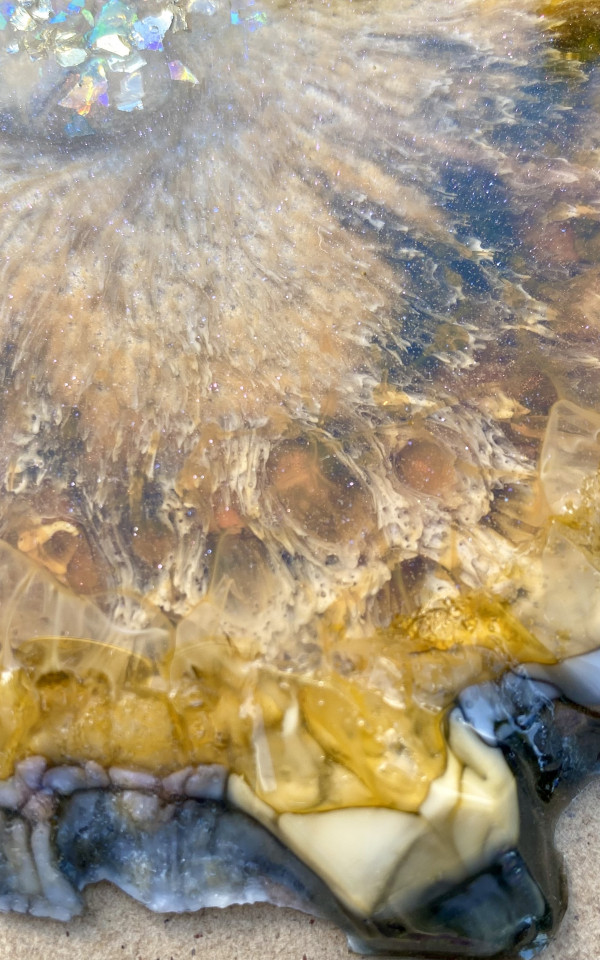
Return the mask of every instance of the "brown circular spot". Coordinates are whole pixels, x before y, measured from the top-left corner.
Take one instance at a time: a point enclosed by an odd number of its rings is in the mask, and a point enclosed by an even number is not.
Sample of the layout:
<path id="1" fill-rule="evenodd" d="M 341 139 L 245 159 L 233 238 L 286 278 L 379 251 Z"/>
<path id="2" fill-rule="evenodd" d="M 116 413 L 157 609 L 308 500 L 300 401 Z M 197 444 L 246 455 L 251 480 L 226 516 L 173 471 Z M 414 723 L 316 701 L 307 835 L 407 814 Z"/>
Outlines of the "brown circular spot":
<path id="1" fill-rule="evenodd" d="M 409 441 L 393 458 L 394 469 L 399 480 L 416 491 L 432 495 L 441 495 L 453 482 L 454 478 L 453 457 L 450 452 L 434 441 L 429 439 L 415 439 Z"/>
<path id="2" fill-rule="evenodd" d="M 243 529 L 239 532 L 230 529 L 222 532 L 214 541 L 215 545 L 212 549 L 212 567 L 210 579 L 210 593 L 213 599 L 222 603 L 230 616 L 246 618 L 264 612 L 277 592 L 277 582 L 274 569 L 266 547 L 256 536 L 247 529 Z"/>
<path id="3" fill-rule="evenodd" d="M 372 525 L 372 512 L 368 496 L 359 480 L 337 456 L 334 452 L 322 444 L 299 440 L 282 444 L 269 460 L 267 471 L 269 481 L 283 510 L 283 518 L 288 515 L 292 521 L 309 533 L 328 543 L 351 539 L 367 531 Z"/>

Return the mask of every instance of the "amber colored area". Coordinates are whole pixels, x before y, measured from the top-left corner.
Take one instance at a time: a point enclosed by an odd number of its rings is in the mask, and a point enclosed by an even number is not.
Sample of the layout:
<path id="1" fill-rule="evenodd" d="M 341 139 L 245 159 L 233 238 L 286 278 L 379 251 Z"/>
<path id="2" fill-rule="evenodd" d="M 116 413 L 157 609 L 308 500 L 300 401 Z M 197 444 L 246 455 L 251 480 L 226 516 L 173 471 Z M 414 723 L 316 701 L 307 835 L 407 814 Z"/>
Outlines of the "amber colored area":
<path id="1" fill-rule="evenodd" d="M 446 709 L 465 686 L 500 676 L 507 666 L 529 661 L 552 663 L 554 657 L 523 628 L 502 602 L 473 594 L 411 617 L 399 617 L 388 627 L 364 639 L 349 639 L 330 625 L 321 664 L 308 672 L 251 662 L 224 639 L 206 639 L 167 651 L 156 658 L 135 655 L 115 645 L 79 638 L 41 636 L 17 645 L 13 666 L 1 673 L 0 726 L 1 777 L 8 777 L 18 759 L 41 753 L 52 765 L 94 759 L 105 766 L 122 765 L 165 774 L 188 764 L 219 763 L 244 777 L 257 795 L 277 811 L 307 812 L 341 807 L 379 805 L 415 812 L 426 797 L 430 782 L 444 772 L 446 758 L 444 731 Z M 28 576 L 42 580 L 48 577 L 22 556 L 18 562 L 31 568 Z"/>
<path id="2" fill-rule="evenodd" d="M 546 0 L 539 12 L 547 21 L 547 28 L 553 37 L 554 46 L 566 59 L 584 62 L 594 59 L 600 52 L 600 8 L 597 3 L 577 2 L 570 0 Z"/>

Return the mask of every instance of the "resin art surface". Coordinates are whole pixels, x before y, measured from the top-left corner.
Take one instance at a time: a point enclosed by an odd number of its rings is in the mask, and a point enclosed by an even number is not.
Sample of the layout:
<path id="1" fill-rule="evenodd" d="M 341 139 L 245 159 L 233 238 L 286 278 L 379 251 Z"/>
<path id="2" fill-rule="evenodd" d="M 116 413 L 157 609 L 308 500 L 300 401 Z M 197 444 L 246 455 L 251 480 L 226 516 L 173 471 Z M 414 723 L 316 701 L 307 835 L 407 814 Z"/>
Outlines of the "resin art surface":
<path id="1" fill-rule="evenodd" d="M 181 912 L 264 900 L 334 920 L 354 951 L 405 957 L 532 957 L 550 941 L 565 911 L 567 880 L 553 841 L 557 816 L 597 770 L 600 740 L 600 8 L 550 0 L 246 0 L 0 0 L 0 909 L 67 921 L 84 911 L 86 886 L 107 879 L 154 911 Z"/>

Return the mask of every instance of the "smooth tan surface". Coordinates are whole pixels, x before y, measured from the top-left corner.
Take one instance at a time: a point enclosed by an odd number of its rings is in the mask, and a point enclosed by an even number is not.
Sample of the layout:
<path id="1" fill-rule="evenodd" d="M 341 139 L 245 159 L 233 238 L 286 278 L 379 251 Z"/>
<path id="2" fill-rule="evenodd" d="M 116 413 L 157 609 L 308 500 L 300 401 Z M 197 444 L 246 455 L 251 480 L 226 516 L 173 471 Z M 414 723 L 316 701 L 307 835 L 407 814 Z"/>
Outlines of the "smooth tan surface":
<path id="1" fill-rule="evenodd" d="M 194 957 L 203 960 L 340 960 L 350 956 L 344 935 L 330 924 L 289 910 L 263 906 L 231 908 L 223 911 L 212 909 L 192 915 L 154 915 L 105 883 L 88 891 L 86 915 L 67 924 L 13 915 L 0 917 L 0 960 L 140 960 L 181 960 Z M 600 915 L 597 890 L 600 877 L 600 781 L 588 787 L 563 815 L 558 828 L 557 842 L 566 857 L 570 887 L 570 905 L 557 939 L 542 955 L 543 960 L 596 960 L 600 955 Z"/>
<path id="2" fill-rule="evenodd" d="M 543 960 L 596 960 L 600 955 L 600 912 L 598 908 L 598 882 L 600 878 L 600 782 L 595 781 L 567 809 L 560 820 L 557 835 L 557 842 L 566 859 L 569 882 L 569 906 L 556 940 L 543 954 Z"/>

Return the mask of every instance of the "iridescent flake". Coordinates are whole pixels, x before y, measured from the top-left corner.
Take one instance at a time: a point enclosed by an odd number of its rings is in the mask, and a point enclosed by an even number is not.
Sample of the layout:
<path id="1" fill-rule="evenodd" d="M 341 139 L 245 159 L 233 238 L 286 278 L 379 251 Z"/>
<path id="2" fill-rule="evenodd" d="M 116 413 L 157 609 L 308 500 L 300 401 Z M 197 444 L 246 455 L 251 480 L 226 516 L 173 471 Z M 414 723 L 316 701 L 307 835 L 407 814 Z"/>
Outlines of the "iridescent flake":
<path id="1" fill-rule="evenodd" d="M 133 31 L 133 39 L 138 49 L 161 51 L 163 50 L 163 39 L 165 34 L 170 27 L 173 21 L 173 12 L 164 8 L 158 15 L 150 16 L 136 22 Z"/>
<path id="2" fill-rule="evenodd" d="M 188 12 L 200 13 L 206 16 L 214 16 L 217 10 L 217 5 L 211 0 L 188 0 L 187 7 Z"/>
<path id="3" fill-rule="evenodd" d="M 103 7 L 89 36 L 89 43 L 97 49 L 126 57 L 130 51 L 130 46 L 126 41 L 129 37 L 132 26 L 136 18 L 134 11 L 119 0 L 110 0 Z"/>
<path id="4" fill-rule="evenodd" d="M 51 12 L 53 15 L 49 16 L 48 22 L 53 25 L 64 23 L 69 19 L 70 25 L 75 23 L 74 18 L 83 10 L 85 3 L 81 0 L 72 0 L 68 4 L 63 0 L 54 0 L 53 8 Z"/>
<path id="5" fill-rule="evenodd" d="M 255 30 L 267 23 L 267 18 L 266 13 L 252 9 L 255 0 L 251 0 L 246 6 L 237 8 L 232 8 L 230 14 L 230 20 L 232 25 L 236 25 L 243 24 L 251 31 Z"/>
<path id="6" fill-rule="evenodd" d="M 20 32 L 35 29 L 35 22 L 26 10 L 20 5 L 15 10 L 10 19 L 12 26 Z"/>
<path id="7" fill-rule="evenodd" d="M 199 84 L 198 80 L 181 61 L 177 60 L 168 63 L 169 72 L 172 80 L 187 82 L 194 84 Z"/>
<path id="8" fill-rule="evenodd" d="M 125 73 L 130 74 L 140 70 L 148 63 L 139 53 L 135 52 L 124 58 L 115 56 L 107 57 L 106 63 L 110 71 L 114 73 Z"/>
<path id="9" fill-rule="evenodd" d="M 33 18 L 39 21 L 47 21 L 53 12 L 53 9 L 50 0 L 39 0 L 36 6 L 32 9 L 31 14 Z"/>
<path id="10" fill-rule="evenodd" d="M 110 103 L 117 110 L 129 112 L 144 108 L 145 79 L 149 59 L 164 51 L 168 36 L 189 28 L 187 18 L 190 13 L 212 16 L 224 5 L 220 0 L 158 0 L 149 13 L 145 0 L 56 0 L 0 0 L 0 31 L 6 31 L 5 51 L 10 54 L 26 53 L 33 60 L 51 56 L 62 70 L 73 72 L 57 98 L 58 104 L 81 118 Z M 232 26 L 241 25 L 245 32 L 252 32 L 267 22 L 266 14 L 255 7 L 255 0 L 234 0 L 235 6 L 228 11 Z M 187 65 L 178 60 L 171 60 L 166 63 L 171 81 L 198 85 L 198 78 Z M 71 120 L 65 122 L 65 130 L 70 137 L 82 135 L 81 124 Z M 162 69 L 155 58 L 152 62 L 153 76 L 160 76 Z M 82 131 L 85 136 L 94 132 L 93 123 Z M 148 61 L 137 51 L 149 51 Z"/>
<path id="11" fill-rule="evenodd" d="M 136 73 L 126 74 L 121 81 L 119 93 L 116 98 L 116 103 L 117 109 L 126 112 L 130 112 L 134 110 L 141 110 L 143 107 L 143 79 L 140 72 L 134 72 Z"/>
<path id="12" fill-rule="evenodd" d="M 94 134 L 94 130 L 90 126 L 88 121 L 86 118 L 74 113 L 71 120 L 65 125 L 65 131 L 71 138 L 78 137 L 89 136 Z"/>
<path id="13" fill-rule="evenodd" d="M 88 53 L 86 50 L 80 47 L 71 47 L 67 46 L 63 47 L 57 46 L 55 49 L 55 57 L 59 65 L 66 68 L 80 65 L 87 59 Z"/>
<path id="14" fill-rule="evenodd" d="M 59 105 L 75 110 L 80 116 L 87 116 L 95 102 L 108 107 L 108 82 L 103 64 L 99 60 L 94 60 L 87 67 L 85 71 L 79 76 L 78 80 L 63 99 L 59 101 Z"/>

